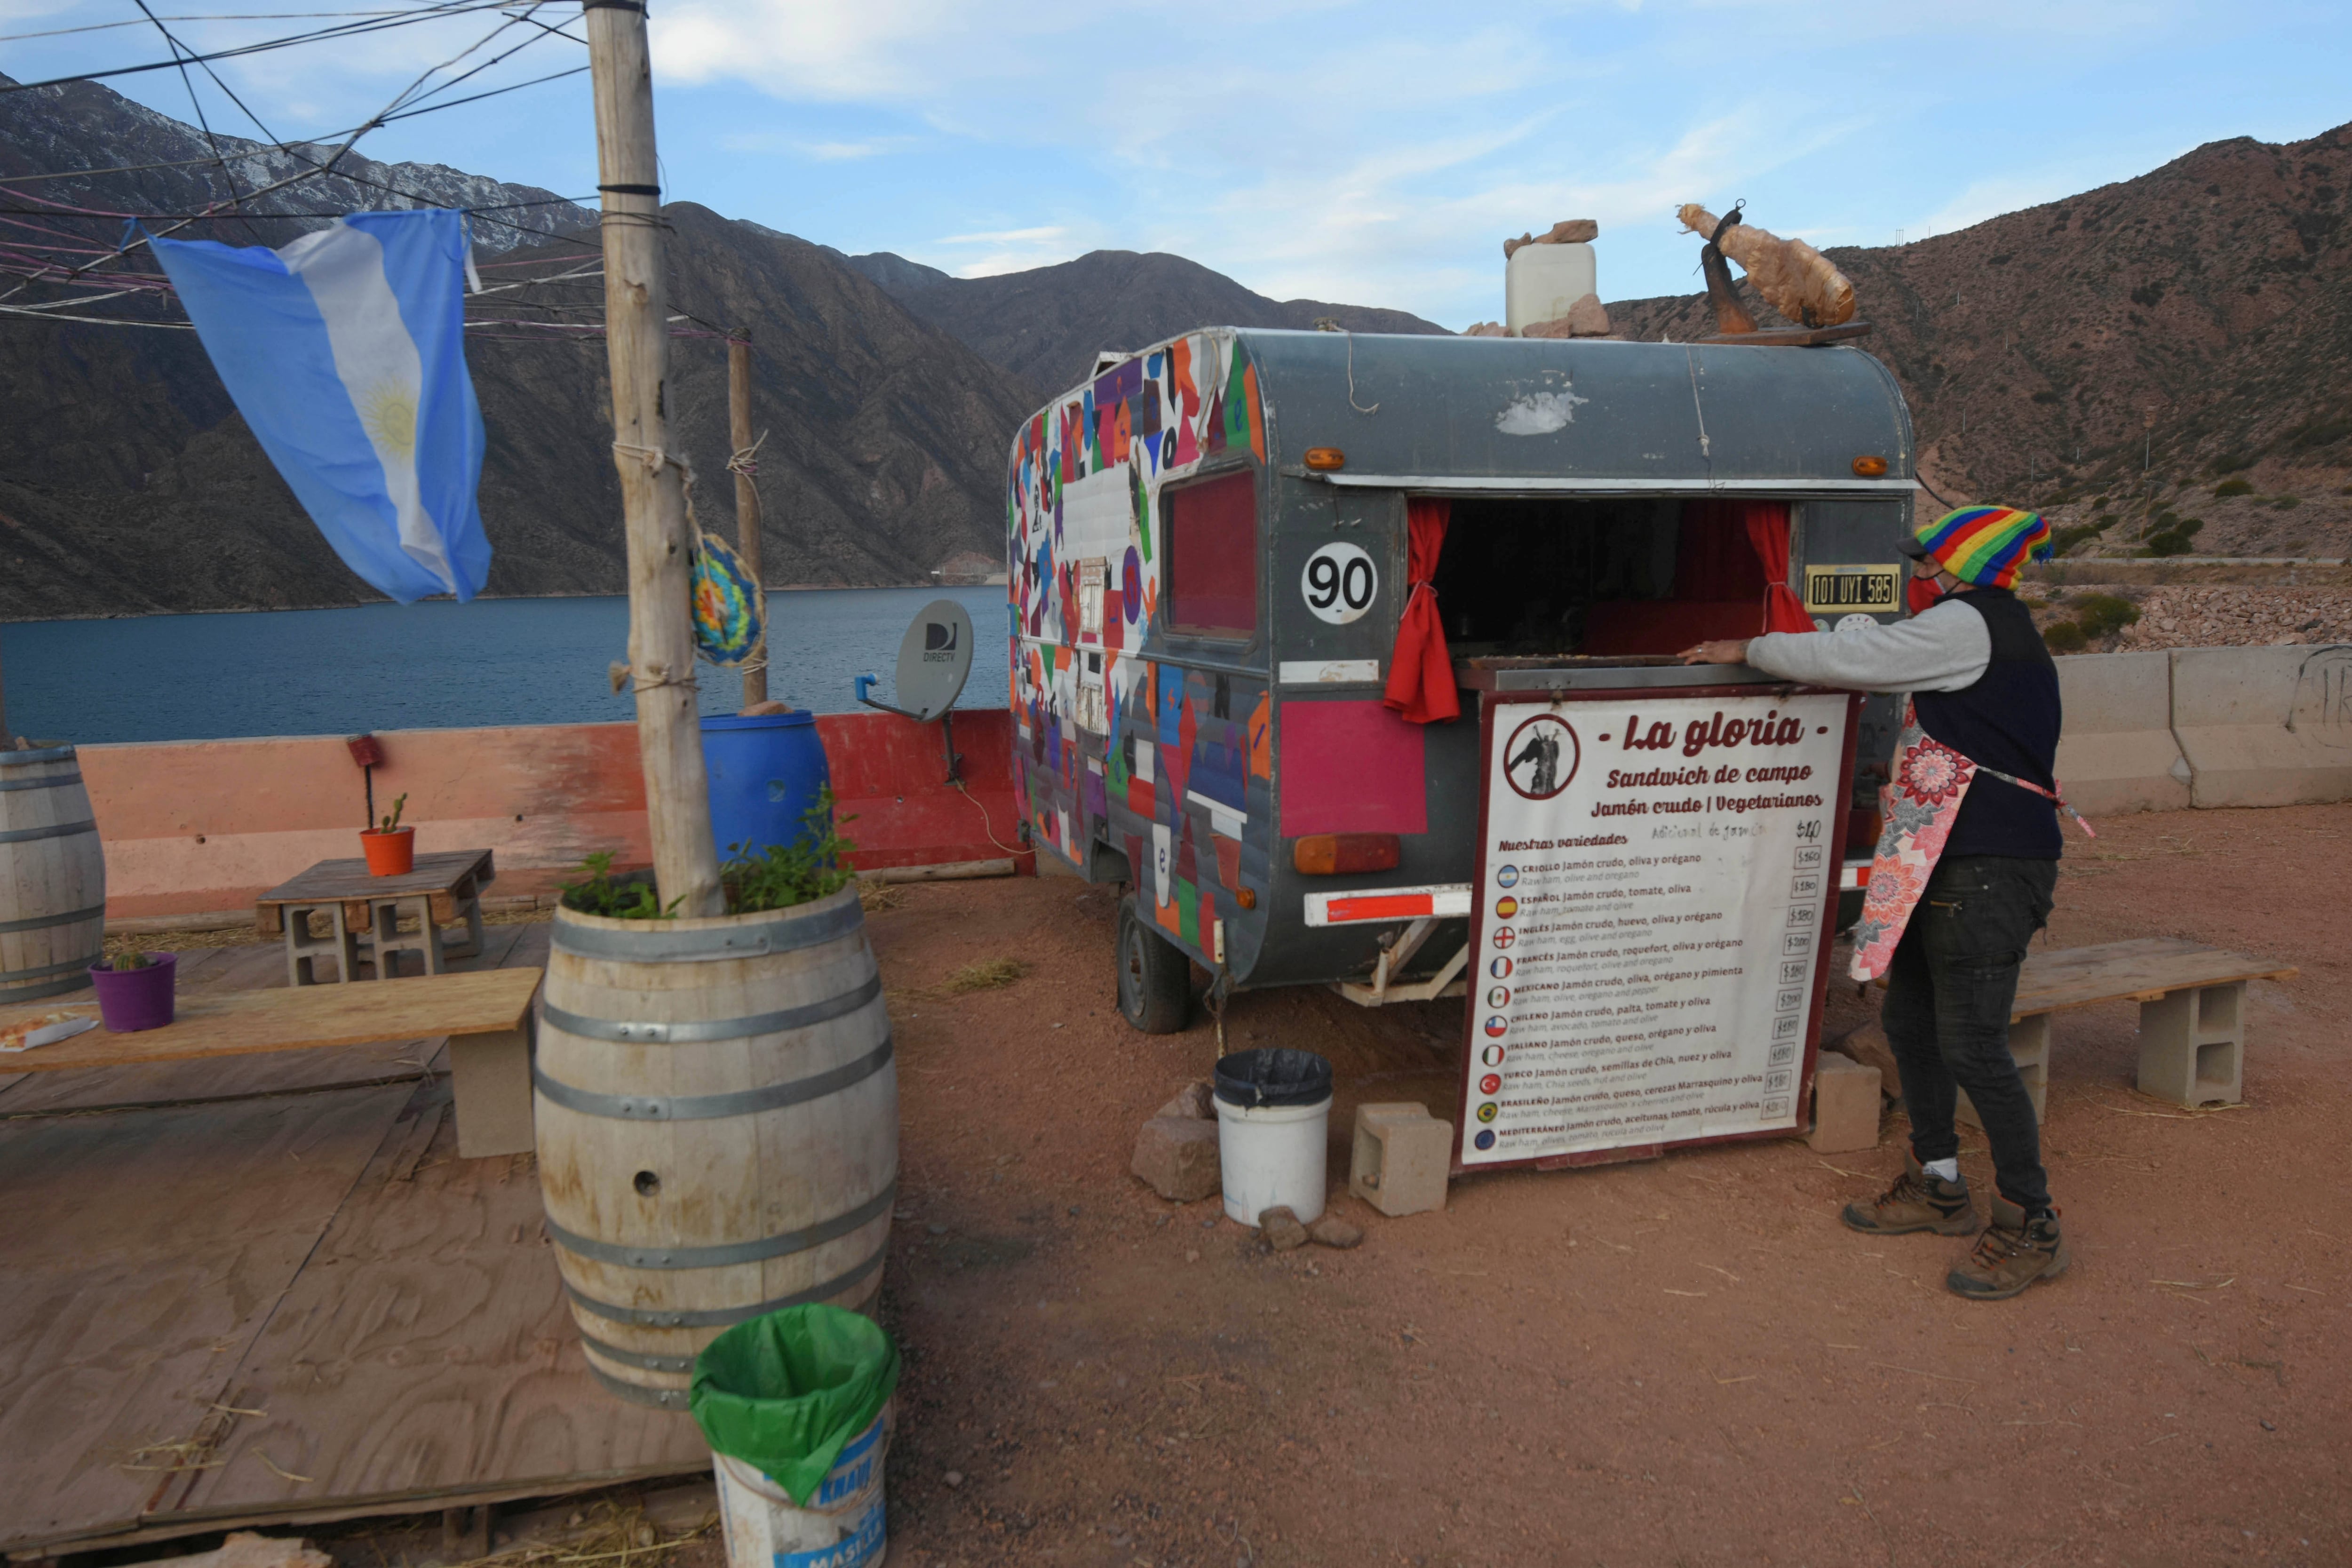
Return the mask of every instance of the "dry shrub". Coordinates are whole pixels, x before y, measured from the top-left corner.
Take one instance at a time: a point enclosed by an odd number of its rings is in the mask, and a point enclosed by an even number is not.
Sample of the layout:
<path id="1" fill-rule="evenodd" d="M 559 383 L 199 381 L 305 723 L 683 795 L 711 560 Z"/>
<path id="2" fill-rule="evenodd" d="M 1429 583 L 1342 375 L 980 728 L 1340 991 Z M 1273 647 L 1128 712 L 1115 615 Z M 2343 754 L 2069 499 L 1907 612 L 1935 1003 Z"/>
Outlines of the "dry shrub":
<path id="1" fill-rule="evenodd" d="M 999 988 L 1011 984 L 1027 973 L 1030 966 L 1024 961 L 1008 957 L 997 957 L 968 964 L 951 973 L 944 982 L 944 989 L 951 994 Z"/>

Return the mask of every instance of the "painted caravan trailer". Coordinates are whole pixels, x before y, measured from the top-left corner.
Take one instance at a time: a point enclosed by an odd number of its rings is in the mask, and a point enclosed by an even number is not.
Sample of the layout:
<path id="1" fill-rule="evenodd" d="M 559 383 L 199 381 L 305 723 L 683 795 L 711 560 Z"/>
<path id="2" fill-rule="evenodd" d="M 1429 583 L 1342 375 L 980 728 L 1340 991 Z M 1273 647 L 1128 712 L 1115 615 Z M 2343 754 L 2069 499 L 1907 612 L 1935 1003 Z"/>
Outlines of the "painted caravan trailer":
<path id="1" fill-rule="evenodd" d="M 1016 779 L 1032 840 L 1091 881 L 1127 883 L 1118 951 L 1121 1011 L 1146 1031 L 1184 1026 L 1192 963 L 1209 970 L 1215 991 L 1329 983 L 1361 1003 L 1477 993 L 1503 958 L 1469 963 L 1472 923 L 1512 898 L 1476 889 L 1490 773 L 1549 786 L 1579 763 L 1531 730 L 1517 764 L 1481 736 L 1513 702 L 1592 700 L 1580 744 L 1599 769 L 1601 725 L 1645 693 L 1790 691 L 1747 667 L 1680 667 L 1665 657 L 1698 640 L 1764 631 L 1778 588 L 1782 627 L 1903 616 L 1907 574 L 1894 545 L 1912 524 L 1914 444 L 1906 406 L 1886 368 L 1859 350 L 1206 329 L 1118 359 L 1034 415 L 1013 442 L 1007 498 Z M 1813 780 L 1813 873 L 1830 900 L 1822 920 L 1851 923 L 1876 827 L 1871 817 L 1897 717 L 1891 699 L 1869 699 L 1815 727 L 1839 776 Z M 1443 644 L 1420 636 L 1411 653 L 1449 668 L 1458 720 L 1414 723 L 1384 702 L 1415 575 L 1426 575 Z M 1766 705 L 1747 735 L 1790 724 Z"/>

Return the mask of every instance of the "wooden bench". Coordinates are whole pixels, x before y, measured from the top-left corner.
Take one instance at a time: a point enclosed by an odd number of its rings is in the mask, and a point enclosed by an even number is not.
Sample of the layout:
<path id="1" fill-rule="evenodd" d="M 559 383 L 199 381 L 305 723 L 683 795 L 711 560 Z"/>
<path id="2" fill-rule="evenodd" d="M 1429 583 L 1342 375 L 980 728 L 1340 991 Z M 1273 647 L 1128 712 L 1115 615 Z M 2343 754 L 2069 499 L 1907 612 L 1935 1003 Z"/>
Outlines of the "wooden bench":
<path id="1" fill-rule="evenodd" d="M 530 1062 L 533 1003 L 543 972 L 536 968 L 507 968 L 418 977 L 364 986 L 307 986 L 180 994 L 173 1024 L 157 1029 L 121 1035 L 96 1028 L 50 1045 L 0 1056 L 0 1072 L 29 1072 L 130 1065 L 447 1037 L 460 1156 L 469 1158 L 525 1152 L 533 1148 Z M 0 1026 L 22 1017 L 53 1012 L 96 1017 L 96 1003 L 0 1009 Z"/>
<path id="2" fill-rule="evenodd" d="M 2023 963 L 2011 1019 L 2010 1042 L 2039 1120 L 2044 1118 L 2053 1016 L 2063 1009 L 2131 999 L 2141 1003 L 2137 1087 L 2143 1093 L 2189 1108 L 2211 1102 L 2235 1103 L 2242 1098 L 2246 983 L 2254 978 L 2286 980 L 2298 974 L 2298 969 L 2177 938 L 2153 938 L 2030 954 Z M 1982 1126 L 1963 1091 L 1958 1114 L 1972 1125 Z"/>

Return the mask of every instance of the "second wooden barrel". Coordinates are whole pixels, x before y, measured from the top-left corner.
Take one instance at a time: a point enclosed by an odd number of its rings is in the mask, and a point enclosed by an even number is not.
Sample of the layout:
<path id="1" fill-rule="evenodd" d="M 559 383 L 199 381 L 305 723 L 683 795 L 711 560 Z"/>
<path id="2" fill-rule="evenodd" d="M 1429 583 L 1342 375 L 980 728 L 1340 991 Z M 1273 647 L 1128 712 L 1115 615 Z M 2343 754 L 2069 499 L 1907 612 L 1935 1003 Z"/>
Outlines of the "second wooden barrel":
<path id="1" fill-rule="evenodd" d="M 0 1006 L 89 986 L 88 969 L 102 955 L 106 896 L 103 850 L 73 746 L 0 752 Z"/>
<path id="2" fill-rule="evenodd" d="M 898 1179 L 898 1103 L 890 1028 L 855 889 L 782 912 L 659 921 L 620 920 L 557 910 L 534 1064 L 536 1149 L 549 1228 L 592 1372 L 619 1397 L 684 1410 L 693 1356 L 730 1323 L 805 1301 L 866 1309 L 878 1291 Z"/>

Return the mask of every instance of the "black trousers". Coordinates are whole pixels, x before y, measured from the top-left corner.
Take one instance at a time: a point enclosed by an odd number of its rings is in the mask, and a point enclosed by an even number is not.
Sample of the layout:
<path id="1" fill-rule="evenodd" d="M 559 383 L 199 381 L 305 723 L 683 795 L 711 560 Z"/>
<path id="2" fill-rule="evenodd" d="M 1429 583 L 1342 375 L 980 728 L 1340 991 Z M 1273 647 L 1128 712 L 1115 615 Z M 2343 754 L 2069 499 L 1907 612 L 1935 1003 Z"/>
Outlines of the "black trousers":
<path id="1" fill-rule="evenodd" d="M 1959 1145 L 1954 1124 L 1956 1088 L 1966 1089 L 1988 1135 L 1999 1193 L 2031 1214 L 2050 1205 L 2034 1110 L 2008 1046 L 2009 1017 L 2027 943 L 2052 911 L 2056 861 L 1970 855 L 1939 860 L 1893 955 L 1881 1021 L 1898 1065 L 1915 1153 L 1922 1163 L 1956 1156 Z"/>

